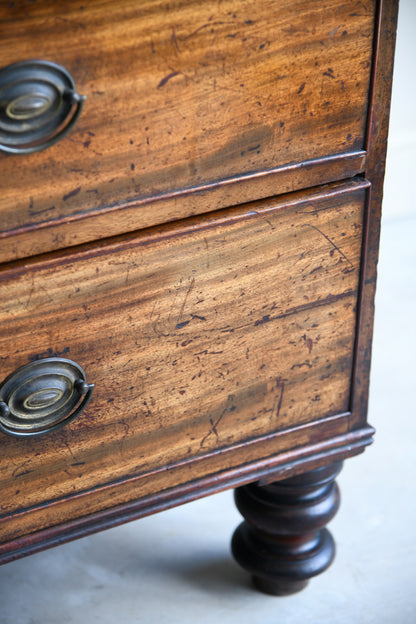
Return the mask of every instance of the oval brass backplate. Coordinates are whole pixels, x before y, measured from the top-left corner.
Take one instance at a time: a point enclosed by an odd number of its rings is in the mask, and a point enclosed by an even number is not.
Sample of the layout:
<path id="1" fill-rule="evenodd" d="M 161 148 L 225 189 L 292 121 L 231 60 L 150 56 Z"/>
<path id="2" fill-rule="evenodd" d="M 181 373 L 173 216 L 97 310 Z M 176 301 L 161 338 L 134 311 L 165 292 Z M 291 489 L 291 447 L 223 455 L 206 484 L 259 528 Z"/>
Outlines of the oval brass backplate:
<path id="1" fill-rule="evenodd" d="M 78 95 L 73 78 L 66 69 L 57 64 L 41 60 L 30 60 L 12 64 L 0 70 L 0 151 L 17 154 L 22 153 L 26 154 L 42 150 L 54 144 L 69 132 L 78 118 L 85 98 Z"/>
<path id="2" fill-rule="evenodd" d="M 0 430 L 10 435 L 17 436 L 30 436 L 44 434 L 68 423 L 80 414 L 90 400 L 94 384 L 86 384 L 86 378 L 83 369 L 76 363 L 70 360 L 59 358 L 48 358 L 26 364 L 7 377 L 0 386 Z"/>

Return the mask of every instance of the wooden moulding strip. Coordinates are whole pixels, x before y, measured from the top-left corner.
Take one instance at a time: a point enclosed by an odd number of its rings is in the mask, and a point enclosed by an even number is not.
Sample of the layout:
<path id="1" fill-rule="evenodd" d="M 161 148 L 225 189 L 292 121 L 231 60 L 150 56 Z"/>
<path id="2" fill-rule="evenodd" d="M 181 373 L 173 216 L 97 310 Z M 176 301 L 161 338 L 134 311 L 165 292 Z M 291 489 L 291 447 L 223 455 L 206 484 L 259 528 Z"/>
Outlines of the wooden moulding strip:
<path id="1" fill-rule="evenodd" d="M 138 231 L 129 232 L 102 240 L 94 240 L 89 243 L 76 246 L 71 249 L 59 250 L 31 258 L 16 260 L 0 268 L 0 280 L 9 277 L 12 273 L 15 277 L 20 273 L 26 273 L 28 269 L 33 270 L 48 268 L 66 263 L 115 253 L 127 245 L 133 247 L 151 244 L 164 239 L 185 235 L 196 230 L 213 228 L 239 220 L 256 217 L 260 213 L 265 214 L 269 211 L 284 210 L 294 205 L 316 201 L 333 200 L 344 195 L 362 191 L 370 187 L 370 183 L 364 179 L 360 177 L 343 181 L 334 182 L 323 186 L 313 187 L 306 190 L 285 194 L 255 202 L 248 202 L 233 206 L 226 211 L 213 211 L 208 214 L 189 217 L 171 224 L 163 223 L 156 227 L 143 228 Z"/>
<path id="2" fill-rule="evenodd" d="M 124 487 L 146 481 L 153 482 L 161 475 L 172 474 L 187 468 L 192 470 L 191 482 L 197 474 L 204 478 L 209 472 L 216 473 L 222 471 L 222 466 L 226 465 L 228 469 L 237 469 L 242 465 L 251 465 L 255 460 L 249 460 L 253 455 L 253 447 L 262 448 L 255 455 L 267 457 L 267 466 L 273 461 L 279 465 L 294 446 L 302 454 L 302 448 L 309 447 L 311 442 L 315 445 L 323 439 L 337 438 L 347 432 L 347 425 L 349 412 L 326 417 L 316 421 L 298 425 L 251 439 L 242 441 L 224 448 L 217 448 L 199 456 L 182 459 L 170 464 L 165 464 L 138 474 L 124 475 L 122 478 L 65 496 L 59 497 L 37 505 L 24 507 L 0 517 L 0 522 L 9 518 L 15 518 L 24 517 L 27 513 L 36 512 L 46 508 L 51 509 L 70 502 L 75 501 Z M 179 479 L 170 483 L 169 487 L 175 487 L 176 483 L 185 483 Z M 155 486 L 151 490 L 159 491 L 159 487 Z M 232 460 L 225 459 L 231 454 Z M 271 453 L 275 456 L 272 460 Z"/>
<path id="3" fill-rule="evenodd" d="M 36 223 L 28 223 L 16 229 L 0 232 L 1 245 L 0 252 L 0 263 L 36 255 L 138 230 L 213 211 L 310 187 L 351 178 L 362 173 L 365 169 L 366 159 L 365 150 L 286 165 L 275 169 L 222 180 L 197 187 L 182 189 L 156 197 L 148 197 L 131 202 L 104 207 L 99 207 L 86 213 L 76 213 L 63 218 Z"/>
<path id="4" fill-rule="evenodd" d="M 221 470 L 208 476 L 203 476 L 156 493 L 103 509 L 73 520 L 67 520 L 55 525 L 9 541 L 0 546 L 0 564 L 103 530 L 162 511 L 223 490 L 240 486 L 253 481 L 269 482 L 282 479 L 361 453 L 367 445 L 372 443 L 374 429 L 368 426 L 360 430 L 340 435 L 323 441 L 318 441 L 264 459 L 248 462 L 243 465 Z M 339 429 L 348 418 L 348 414 L 336 416 Z"/>

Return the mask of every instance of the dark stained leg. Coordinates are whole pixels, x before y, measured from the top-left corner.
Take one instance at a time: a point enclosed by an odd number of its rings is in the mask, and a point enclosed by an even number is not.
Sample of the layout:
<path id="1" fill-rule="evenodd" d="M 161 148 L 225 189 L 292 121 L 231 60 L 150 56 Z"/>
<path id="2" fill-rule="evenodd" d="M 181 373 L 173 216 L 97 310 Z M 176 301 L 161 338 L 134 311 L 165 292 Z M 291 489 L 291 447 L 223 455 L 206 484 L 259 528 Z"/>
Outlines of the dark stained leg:
<path id="1" fill-rule="evenodd" d="M 295 477 L 262 486 L 254 483 L 238 488 L 235 492 L 235 500 L 238 509 L 246 520 L 235 531 L 232 541 L 232 551 L 235 559 L 242 567 L 252 574 L 255 587 L 264 592 L 275 595 L 288 595 L 299 591 L 307 585 L 308 579 L 324 571 L 331 563 L 335 554 L 335 545 L 331 535 L 324 526 L 332 519 L 339 507 L 340 495 L 335 479 L 342 467 L 342 462 L 338 462 Z"/>

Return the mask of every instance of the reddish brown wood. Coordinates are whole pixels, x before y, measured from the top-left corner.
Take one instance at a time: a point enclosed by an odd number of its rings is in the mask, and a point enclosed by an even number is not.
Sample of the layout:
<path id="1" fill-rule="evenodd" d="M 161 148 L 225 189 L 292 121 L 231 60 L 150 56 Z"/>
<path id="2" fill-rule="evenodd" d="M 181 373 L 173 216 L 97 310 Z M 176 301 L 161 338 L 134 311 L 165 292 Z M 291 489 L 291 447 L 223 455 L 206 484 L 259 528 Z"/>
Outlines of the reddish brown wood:
<path id="1" fill-rule="evenodd" d="M 72 72 L 79 92 L 88 95 L 84 111 L 73 133 L 51 149 L 25 158 L 1 156 L 0 237 L 0 380 L 26 362 L 51 355 L 72 357 L 86 369 L 88 380 L 96 383 L 92 403 L 72 425 L 43 438 L 18 441 L 0 436 L 0 563 L 219 490 L 259 481 L 244 493 L 258 490 L 260 498 L 281 497 L 285 485 L 270 483 L 318 469 L 310 478 L 319 481 L 326 464 L 354 455 L 371 442 L 373 431 L 366 422 L 374 291 L 397 0 L 316 0 L 222 0 L 193 1 L 129 0 L 38 2 L 4 3 L 0 8 L 0 66 L 34 56 L 60 62 Z M 297 583 L 305 573 L 305 562 L 297 567 Z M 300 495 L 301 477 L 291 485 Z M 309 495 L 319 499 L 317 482 Z M 330 541 L 326 540 L 326 558 L 331 558 Z M 278 591 L 263 579 L 263 589 Z M 266 527 L 266 545 L 274 530 Z"/>
<path id="2" fill-rule="evenodd" d="M 158 211 L 149 200 L 160 195 L 210 185 L 334 155 L 341 157 L 365 148 L 367 102 L 370 82 L 375 0 L 360 1 L 328 0 L 321 2 L 259 0 L 191 0 L 176 0 L 167 4 L 162 0 L 97 0 L 83 4 L 76 0 L 57 2 L 4 2 L 0 4 L 0 66 L 31 58 L 44 58 L 61 64 L 71 72 L 79 92 L 87 98 L 80 118 L 70 135 L 51 149 L 25 157 L 0 155 L 3 180 L 0 196 L 0 229 L 7 238 L 28 227 L 37 232 L 31 237 L 18 238 L 8 248 L 16 258 L 87 241 L 93 227 L 85 217 L 100 215 L 101 238 L 161 222 Z M 185 217 L 194 212 L 188 201 L 164 204 L 162 222 Z M 305 185 L 324 183 L 337 178 L 323 170 Z M 245 192 L 234 188 L 231 199 L 218 208 L 242 203 Z M 114 217 L 118 206 L 138 204 L 120 220 Z M 285 192 L 279 182 L 269 194 Z M 199 213 L 206 211 L 205 202 L 195 209 Z M 265 197 L 252 193 L 245 201 Z M 78 227 L 67 227 L 75 218 Z"/>
<path id="3" fill-rule="evenodd" d="M 329 466 L 325 466 L 299 476 L 263 486 L 251 484 L 235 490 L 235 499 L 237 507 L 246 520 L 238 528 L 233 536 L 232 547 L 233 554 L 238 563 L 253 575 L 254 586 L 262 591 L 275 595 L 286 595 L 294 593 L 304 588 L 310 578 L 324 571 L 331 563 L 335 554 L 335 546 L 331 535 L 324 526 L 333 518 L 339 507 L 339 490 L 334 480 L 341 470 L 342 462 L 338 462 Z"/>

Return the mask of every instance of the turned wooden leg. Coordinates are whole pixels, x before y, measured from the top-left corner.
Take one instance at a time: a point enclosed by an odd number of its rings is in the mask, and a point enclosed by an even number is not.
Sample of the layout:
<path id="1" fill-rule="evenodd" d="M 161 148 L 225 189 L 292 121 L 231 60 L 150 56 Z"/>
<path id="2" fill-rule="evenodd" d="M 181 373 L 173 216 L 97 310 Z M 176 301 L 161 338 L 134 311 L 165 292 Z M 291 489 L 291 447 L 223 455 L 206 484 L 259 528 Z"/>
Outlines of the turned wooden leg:
<path id="1" fill-rule="evenodd" d="M 288 595 L 301 590 L 307 585 L 308 579 L 324 571 L 331 563 L 335 554 L 335 546 L 332 536 L 324 526 L 330 521 L 338 510 L 340 498 L 338 487 L 334 480 L 342 468 L 342 462 L 338 462 L 298 476 L 266 485 L 250 484 L 237 489 L 235 493 L 235 501 L 238 509 L 246 520 L 235 531 L 232 541 L 232 551 L 235 559 L 241 566 L 253 575 L 253 581 L 256 588 L 273 595 Z"/>

